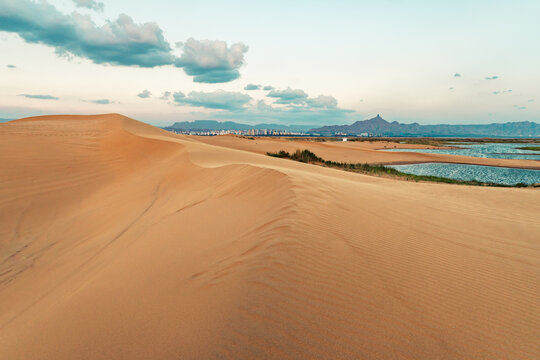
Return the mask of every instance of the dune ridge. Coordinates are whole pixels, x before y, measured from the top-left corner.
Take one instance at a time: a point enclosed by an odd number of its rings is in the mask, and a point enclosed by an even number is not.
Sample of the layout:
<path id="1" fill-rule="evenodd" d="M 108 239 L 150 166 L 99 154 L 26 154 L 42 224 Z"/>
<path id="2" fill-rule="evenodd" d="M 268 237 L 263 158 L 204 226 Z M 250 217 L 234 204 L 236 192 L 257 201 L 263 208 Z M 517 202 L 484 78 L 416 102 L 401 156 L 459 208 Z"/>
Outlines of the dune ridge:
<path id="1" fill-rule="evenodd" d="M 274 158 L 248 151 L 239 145 L 207 144 L 199 138 L 176 135 L 116 114 L 89 116 L 51 116 L 22 119 L 0 125 L 0 358 L 19 359 L 250 359 L 257 358 L 290 359 L 531 359 L 540 355 L 540 197 L 538 189 L 506 189 L 405 182 L 356 174 Z"/>

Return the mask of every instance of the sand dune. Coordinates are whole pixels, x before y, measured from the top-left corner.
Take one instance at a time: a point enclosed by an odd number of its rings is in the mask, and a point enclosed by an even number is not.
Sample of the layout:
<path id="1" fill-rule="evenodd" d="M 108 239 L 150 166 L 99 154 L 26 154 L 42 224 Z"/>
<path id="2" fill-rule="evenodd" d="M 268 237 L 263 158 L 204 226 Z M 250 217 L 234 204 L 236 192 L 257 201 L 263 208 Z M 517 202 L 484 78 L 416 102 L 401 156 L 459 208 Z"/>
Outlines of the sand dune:
<path id="1" fill-rule="evenodd" d="M 540 196 L 538 189 L 489 188 L 409 182 L 373 177 L 268 157 L 239 145 L 207 144 L 196 138 L 178 136 L 118 115 L 37 117 L 0 124 L 0 359 L 506 359 L 534 359 L 540 356 Z"/>

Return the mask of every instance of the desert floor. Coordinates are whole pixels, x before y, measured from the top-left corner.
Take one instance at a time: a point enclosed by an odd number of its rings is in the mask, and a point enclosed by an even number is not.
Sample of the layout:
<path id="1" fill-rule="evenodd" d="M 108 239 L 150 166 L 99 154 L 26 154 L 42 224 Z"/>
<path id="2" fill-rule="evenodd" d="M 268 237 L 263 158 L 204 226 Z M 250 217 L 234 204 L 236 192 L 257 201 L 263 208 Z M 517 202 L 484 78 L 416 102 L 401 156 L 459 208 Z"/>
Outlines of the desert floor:
<path id="1" fill-rule="evenodd" d="M 233 137 L 205 138 L 178 136 L 115 114 L 96 116 L 47 116 L 0 123 L 0 359 L 476 359 L 536 359 L 540 358 L 540 189 L 498 188 L 411 182 L 368 176 L 265 156 L 264 152 L 300 148 L 287 140 L 270 140 L 262 145 Z M 410 162 L 425 154 L 377 152 L 374 148 L 350 149 L 362 144 L 309 144 L 305 146 L 324 158 L 337 161 Z M 509 161 L 467 158 L 461 161 Z M 516 167 L 538 166 L 526 161 Z"/>

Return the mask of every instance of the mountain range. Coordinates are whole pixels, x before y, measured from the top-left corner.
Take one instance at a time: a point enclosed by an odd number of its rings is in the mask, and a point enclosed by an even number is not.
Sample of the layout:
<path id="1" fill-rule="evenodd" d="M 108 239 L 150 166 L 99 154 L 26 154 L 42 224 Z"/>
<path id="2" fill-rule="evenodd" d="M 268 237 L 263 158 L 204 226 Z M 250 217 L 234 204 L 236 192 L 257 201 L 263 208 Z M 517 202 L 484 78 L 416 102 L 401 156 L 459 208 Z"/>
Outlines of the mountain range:
<path id="1" fill-rule="evenodd" d="M 177 122 L 170 126 L 164 128 L 165 130 L 188 131 L 226 130 L 244 130 L 257 129 L 261 130 L 265 129 L 272 130 L 278 130 L 298 132 L 306 132 L 315 127 L 315 125 L 293 125 L 267 124 L 263 123 L 255 125 L 251 125 L 233 122 L 232 121 L 220 122 L 213 120 L 197 120 L 190 122 L 185 121 L 183 122 Z"/>
<path id="2" fill-rule="evenodd" d="M 397 121 L 389 122 L 378 116 L 368 120 L 358 121 L 350 125 L 342 125 L 326 126 L 311 129 L 310 132 L 328 136 L 340 133 L 342 134 L 353 135 L 367 134 L 381 136 L 398 136 L 449 137 L 536 137 L 540 136 L 540 124 L 538 123 L 525 121 L 521 122 L 514 122 L 470 125 L 451 125 L 447 124 L 433 125 L 421 125 L 417 123 L 407 124 L 398 123 Z"/>
<path id="3" fill-rule="evenodd" d="M 368 120 L 358 121 L 349 125 L 336 125 L 317 127 L 310 125 L 292 125 L 270 124 L 263 123 L 255 125 L 243 124 L 230 121 L 220 122 L 213 120 L 198 120 L 190 122 L 176 122 L 172 126 L 164 127 L 165 130 L 186 131 L 235 130 L 265 129 L 298 132 L 303 132 L 328 136 L 339 134 L 354 135 L 368 134 L 372 136 L 435 137 L 540 137 L 540 123 L 527 121 L 485 124 L 457 125 L 444 124 L 432 125 L 421 125 L 417 123 L 406 124 L 395 121 L 389 122 L 378 115 Z"/>

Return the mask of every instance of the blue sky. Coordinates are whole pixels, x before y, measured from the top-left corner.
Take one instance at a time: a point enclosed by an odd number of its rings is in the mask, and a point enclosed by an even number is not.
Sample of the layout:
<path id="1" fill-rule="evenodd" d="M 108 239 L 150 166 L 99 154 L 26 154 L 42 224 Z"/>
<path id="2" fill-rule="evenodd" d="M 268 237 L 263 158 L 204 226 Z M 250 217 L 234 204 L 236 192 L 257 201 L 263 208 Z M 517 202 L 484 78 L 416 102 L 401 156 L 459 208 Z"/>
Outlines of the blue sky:
<path id="1" fill-rule="evenodd" d="M 310 124 L 334 124 L 349 123 L 379 114 L 391 121 L 430 123 L 484 123 L 528 120 L 537 122 L 540 117 L 540 48 L 539 1 L 291 1 L 256 2 L 252 1 L 185 1 L 43 0 L 0 0 L 0 78 L 0 119 L 52 113 L 98 113 L 117 112 L 158 125 L 179 121 L 199 119 L 234 120 L 247 123 L 264 122 Z"/>

